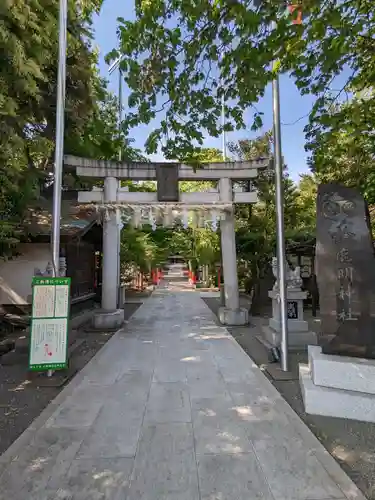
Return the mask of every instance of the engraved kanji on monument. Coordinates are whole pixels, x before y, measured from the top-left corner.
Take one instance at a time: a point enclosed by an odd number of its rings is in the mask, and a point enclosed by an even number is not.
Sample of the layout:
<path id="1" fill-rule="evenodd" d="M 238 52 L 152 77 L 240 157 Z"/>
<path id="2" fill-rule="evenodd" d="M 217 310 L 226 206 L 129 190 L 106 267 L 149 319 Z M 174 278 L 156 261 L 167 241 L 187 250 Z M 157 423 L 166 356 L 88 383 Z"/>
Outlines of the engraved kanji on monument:
<path id="1" fill-rule="evenodd" d="M 316 273 L 320 299 L 321 332 L 318 339 L 323 353 L 368 358 L 375 358 L 375 326 L 373 313 L 375 285 L 375 261 L 373 245 L 365 201 L 358 191 L 333 183 L 319 185 L 317 198 L 316 259 Z"/>

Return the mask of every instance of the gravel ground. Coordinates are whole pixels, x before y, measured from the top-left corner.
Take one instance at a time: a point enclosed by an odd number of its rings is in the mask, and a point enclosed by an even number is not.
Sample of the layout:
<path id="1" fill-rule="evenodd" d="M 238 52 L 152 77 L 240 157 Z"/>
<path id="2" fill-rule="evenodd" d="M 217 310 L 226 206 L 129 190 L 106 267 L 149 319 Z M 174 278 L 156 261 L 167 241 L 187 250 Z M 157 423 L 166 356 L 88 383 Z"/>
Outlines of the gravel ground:
<path id="1" fill-rule="evenodd" d="M 229 331 L 244 350 L 263 370 L 275 387 L 331 454 L 369 500 L 375 500 L 375 424 L 354 421 L 345 419 L 307 415 L 304 410 L 298 379 L 298 363 L 307 363 L 307 356 L 305 352 L 292 353 L 289 360 L 290 366 L 290 373 L 286 374 L 280 371 L 278 365 L 268 363 L 268 350 L 255 338 L 262 326 L 268 319 L 262 318 L 252 318 L 250 327 L 229 327 Z M 205 298 L 203 299 L 212 311 L 217 314 L 220 302 L 215 298 Z"/>
<path id="2" fill-rule="evenodd" d="M 30 377 L 28 370 L 28 349 L 22 349 L 18 352 L 12 352 L 0 358 L 0 455 L 6 450 L 56 396 L 63 388 L 71 377 L 84 367 L 88 362 L 111 337 L 114 333 L 96 333 L 87 330 L 83 324 L 80 328 L 71 332 L 71 353 L 69 359 L 70 367 L 68 377 L 61 372 L 57 372 L 50 380 L 45 377 Z M 124 304 L 124 310 L 125 321 L 141 306 L 141 301 Z"/>

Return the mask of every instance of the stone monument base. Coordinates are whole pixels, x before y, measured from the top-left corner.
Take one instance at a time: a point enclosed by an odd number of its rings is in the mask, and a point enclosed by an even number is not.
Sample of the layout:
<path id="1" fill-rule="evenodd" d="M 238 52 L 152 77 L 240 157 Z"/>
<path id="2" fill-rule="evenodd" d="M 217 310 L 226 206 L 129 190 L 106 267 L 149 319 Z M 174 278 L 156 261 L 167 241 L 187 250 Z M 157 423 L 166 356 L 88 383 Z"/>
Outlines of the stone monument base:
<path id="1" fill-rule="evenodd" d="M 291 332 L 295 333 L 300 332 L 308 332 L 308 328 L 309 328 L 307 321 L 303 320 L 293 319 L 294 320 L 288 319 L 288 331 Z M 270 318 L 269 323 L 270 328 L 276 330 L 276 331 L 280 329 L 280 319 Z"/>
<path id="2" fill-rule="evenodd" d="M 295 350 L 305 349 L 308 345 L 317 343 L 317 336 L 315 332 L 309 331 L 308 321 L 304 320 L 303 311 L 303 301 L 307 296 L 307 292 L 297 289 L 287 289 L 288 334 L 288 345 L 290 349 Z M 280 347 L 281 341 L 281 317 L 279 297 L 278 291 L 273 289 L 268 294 L 272 301 L 272 318 L 270 318 L 268 325 L 262 328 L 262 335 L 265 341 L 270 345 L 274 347 Z"/>
<path id="3" fill-rule="evenodd" d="M 309 345 L 315 345 L 317 342 L 317 336 L 315 332 L 307 330 L 303 331 L 294 331 L 288 328 L 288 345 L 289 349 L 294 350 L 298 350 L 305 349 Z M 262 327 L 262 334 L 263 338 L 267 341 L 267 343 L 274 347 L 280 347 L 281 343 L 281 336 L 280 327 L 278 327 L 278 331 L 267 325 Z"/>
<path id="4" fill-rule="evenodd" d="M 232 310 L 224 307 L 220 307 L 218 315 L 220 323 L 224 325 L 233 326 L 242 326 L 248 324 L 249 319 L 248 310 L 241 308 L 236 310 Z"/>
<path id="5" fill-rule="evenodd" d="M 93 323 L 92 325 L 94 330 L 106 331 L 111 330 L 118 330 L 123 325 L 124 321 L 124 309 L 118 309 L 113 311 L 108 311 L 102 310 L 94 313 L 93 319 Z"/>
<path id="6" fill-rule="evenodd" d="M 321 352 L 321 346 L 308 346 L 308 365 L 299 365 L 300 384 L 306 413 L 310 414 L 344 418 L 375 423 L 375 360 L 369 360 L 342 356 L 326 355 Z"/>

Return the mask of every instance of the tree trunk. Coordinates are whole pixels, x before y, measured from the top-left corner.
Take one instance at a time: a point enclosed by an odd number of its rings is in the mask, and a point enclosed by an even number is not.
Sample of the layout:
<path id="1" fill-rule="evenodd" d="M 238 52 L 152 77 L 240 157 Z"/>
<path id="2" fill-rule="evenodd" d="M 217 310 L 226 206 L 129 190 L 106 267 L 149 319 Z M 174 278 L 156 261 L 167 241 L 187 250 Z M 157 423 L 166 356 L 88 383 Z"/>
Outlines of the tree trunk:
<path id="1" fill-rule="evenodd" d="M 268 292 L 272 289 L 274 280 L 271 267 L 266 263 L 266 267 L 262 269 L 257 266 L 257 270 L 255 279 L 253 283 L 252 289 L 253 293 L 251 306 L 250 311 L 253 316 L 257 316 L 265 314 L 269 309 L 271 304 L 268 296 Z"/>
<path id="2" fill-rule="evenodd" d="M 251 303 L 250 312 L 252 316 L 260 316 L 262 311 L 261 302 L 260 284 L 260 280 L 261 279 L 257 278 L 252 287 L 252 299 Z"/>

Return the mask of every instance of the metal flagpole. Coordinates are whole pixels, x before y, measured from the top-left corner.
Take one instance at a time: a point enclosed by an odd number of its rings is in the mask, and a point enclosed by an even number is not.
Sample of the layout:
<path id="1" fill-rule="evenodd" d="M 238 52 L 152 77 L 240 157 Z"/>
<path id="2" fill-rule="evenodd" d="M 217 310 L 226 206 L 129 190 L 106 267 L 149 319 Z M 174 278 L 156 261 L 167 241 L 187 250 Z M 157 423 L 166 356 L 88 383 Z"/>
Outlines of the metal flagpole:
<path id="1" fill-rule="evenodd" d="M 122 80 L 123 76 L 120 64 L 123 56 L 120 56 L 110 67 L 108 71 L 109 75 L 110 75 L 117 69 L 119 70 L 118 93 L 118 121 L 119 133 L 119 137 L 121 137 L 122 112 Z M 122 152 L 121 145 L 120 143 L 118 154 L 118 160 L 121 161 L 122 159 Z"/>
<path id="2" fill-rule="evenodd" d="M 121 140 L 121 136 L 122 116 L 122 77 L 123 77 L 121 68 L 119 66 L 119 82 L 118 93 L 119 91 L 118 104 L 119 108 L 118 112 L 119 116 L 118 115 L 119 123 L 119 136 Z M 118 156 L 119 161 L 123 160 L 122 159 L 122 145 L 120 140 Z"/>
<path id="3" fill-rule="evenodd" d="M 118 72 L 119 79 L 118 84 L 118 110 L 119 132 L 120 138 L 118 152 L 118 161 L 122 161 L 122 144 L 121 140 L 122 134 L 121 135 L 122 117 L 122 71 L 119 65 Z M 119 212 L 118 219 L 119 226 L 118 237 L 118 250 L 117 269 L 118 285 L 117 283 L 118 289 L 118 307 L 121 307 L 121 265 L 120 261 L 121 239 L 121 212 Z"/>
<path id="4" fill-rule="evenodd" d="M 52 227 L 51 235 L 52 253 L 52 272 L 54 277 L 58 277 L 60 273 L 60 230 L 61 208 L 62 175 L 63 165 L 64 141 L 64 128 L 66 73 L 67 30 L 67 0 L 60 0 L 59 5 L 59 37 L 58 68 L 56 114 L 55 149 L 54 175 L 53 194 Z M 53 374 L 53 370 L 48 370 L 46 375 L 50 378 Z"/>
<path id="5" fill-rule="evenodd" d="M 117 215 L 119 227 L 118 228 L 118 260 L 117 264 L 118 290 L 118 307 L 121 308 L 121 265 L 120 260 L 121 238 L 121 213 L 118 208 L 118 215 Z M 121 128 L 122 126 L 122 71 L 119 65 L 119 89 L 118 87 L 119 95 L 119 104 L 118 102 L 119 108 L 118 112 L 119 114 L 119 139 L 120 137 L 119 146 L 118 159 L 120 163 L 122 160 L 122 140 L 121 142 L 122 132 Z"/>
<path id="6" fill-rule="evenodd" d="M 221 115 L 222 121 L 222 125 L 223 129 L 222 134 L 222 149 L 223 161 L 226 161 L 227 154 L 226 153 L 226 132 L 224 128 L 225 126 L 226 121 L 225 114 L 225 96 L 223 93 L 222 98 L 222 117 Z"/>
<path id="7" fill-rule="evenodd" d="M 279 78 L 277 74 L 272 83 L 273 114 L 274 150 L 275 172 L 276 210 L 277 257 L 278 261 L 278 274 L 280 301 L 281 339 L 281 369 L 288 372 L 288 331 L 287 308 L 286 271 L 286 257 L 285 244 L 284 221 L 284 203 L 283 180 L 283 168 L 281 142 L 280 102 Z M 274 29 L 277 23 L 273 23 Z"/>
<path id="8" fill-rule="evenodd" d="M 224 127 L 226 122 L 225 111 L 225 96 L 224 92 L 223 79 L 220 79 L 223 93 L 221 100 L 221 122 L 223 130 L 222 131 L 222 158 L 225 163 L 226 160 L 226 133 Z M 225 305 L 224 291 L 224 287 L 221 287 L 221 273 L 220 275 L 220 281 L 218 281 L 218 285 L 220 292 L 220 301 L 221 305 Z M 220 253 L 220 268 L 223 269 L 223 263 L 222 250 Z M 222 60 L 222 53 L 219 58 Z"/>
<path id="9" fill-rule="evenodd" d="M 120 65 L 122 59 L 122 55 L 109 67 L 109 72 L 110 76 L 118 67 L 119 72 L 118 89 L 118 124 L 119 140 L 121 137 L 122 113 L 122 71 Z M 117 222 L 119 225 L 118 237 L 117 242 L 118 253 L 117 272 L 117 304 L 119 308 L 121 304 L 121 287 L 120 264 L 120 248 L 121 244 L 120 237 L 120 228 L 119 215 L 117 210 Z M 120 163 L 122 160 L 122 145 L 121 140 L 119 141 L 118 160 Z"/>
<path id="10" fill-rule="evenodd" d="M 223 127 L 222 134 L 222 151 L 223 161 L 226 161 L 227 154 L 226 153 L 226 132 L 224 128 L 226 123 L 225 110 L 225 95 L 224 91 L 223 78 L 221 78 L 221 85 L 223 93 L 222 95 L 221 102 L 221 115 L 222 129 Z M 221 62 L 223 58 L 223 54 L 221 52 L 220 57 Z"/>
<path id="11" fill-rule="evenodd" d="M 62 174 L 64 143 L 64 124 L 65 102 L 66 68 L 67 34 L 67 0 L 60 0 L 59 9 L 59 47 L 58 70 L 57 95 L 56 116 L 55 151 L 54 177 L 53 198 L 52 231 L 52 254 L 53 274 L 56 278 L 59 274 L 60 242 L 60 228 L 61 206 Z"/>

